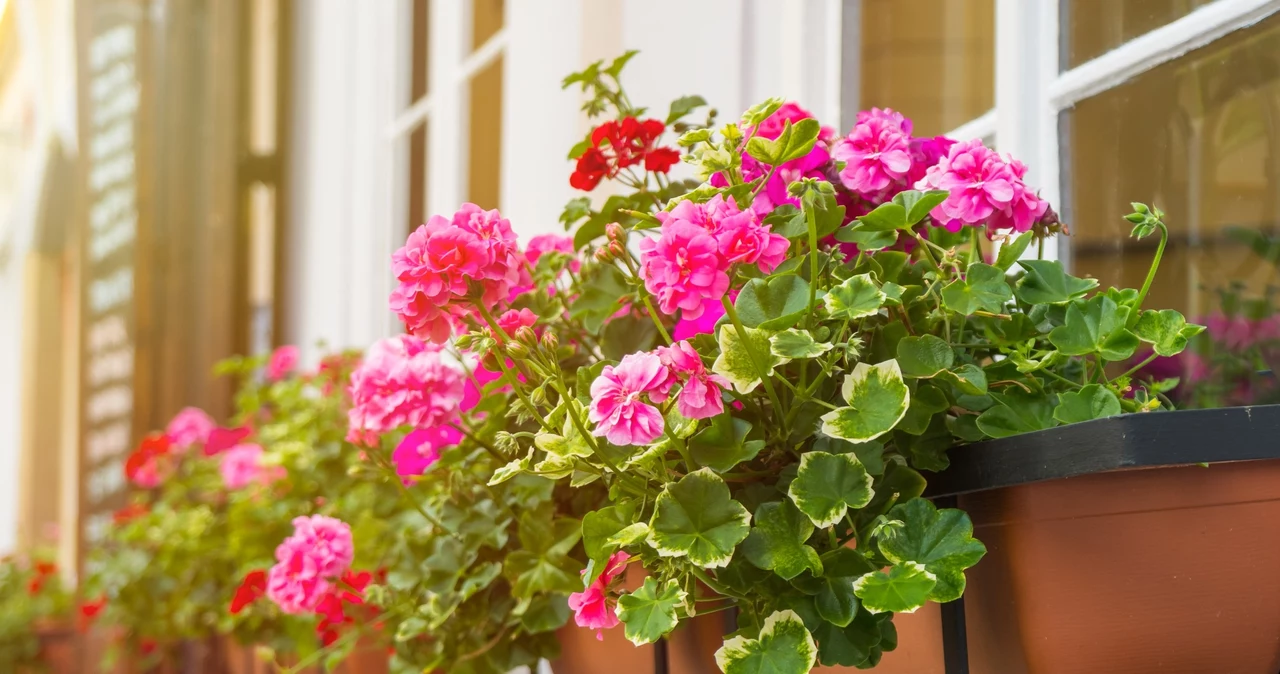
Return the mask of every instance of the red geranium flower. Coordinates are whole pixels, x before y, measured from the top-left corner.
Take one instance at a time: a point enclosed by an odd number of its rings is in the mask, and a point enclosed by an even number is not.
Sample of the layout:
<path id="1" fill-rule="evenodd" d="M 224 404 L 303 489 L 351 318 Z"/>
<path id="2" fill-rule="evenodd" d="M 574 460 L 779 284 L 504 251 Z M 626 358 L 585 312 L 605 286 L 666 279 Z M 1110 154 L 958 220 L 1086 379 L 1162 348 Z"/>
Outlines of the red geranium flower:
<path id="1" fill-rule="evenodd" d="M 80 617 L 78 626 L 80 632 L 86 632 L 93 621 L 97 616 L 105 607 L 107 602 L 105 597 L 102 597 L 97 600 L 82 603 L 79 608 Z"/>
<path id="2" fill-rule="evenodd" d="M 50 562 L 44 561 L 38 561 L 33 565 L 34 574 L 28 583 L 28 591 L 29 595 L 33 596 L 39 593 L 43 588 L 48 579 L 56 573 L 57 569 L 56 565 Z"/>
<path id="3" fill-rule="evenodd" d="M 113 514 L 113 522 L 117 525 L 122 525 L 134 520 L 145 515 L 149 512 L 148 506 L 143 503 L 133 503 L 117 510 Z"/>
<path id="4" fill-rule="evenodd" d="M 137 449 L 127 458 L 124 467 L 126 477 L 132 482 L 146 488 L 152 488 L 159 484 L 168 468 L 163 458 L 169 454 L 171 446 L 171 439 L 165 433 L 152 433 L 144 438 Z"/>
<path id="5" fill-rule="evenodd" d="M 237 589 L 230 605 L 230 614 L 238 614 L 246 607 L 264 595 L 266 590 L 266 573 L 263 569 L 249 572 Z"/>
<path id="6" fill-rule="evenodd" d="M 628 117 L 620 121 L 610 120 L 593 129 L 589 140 L 590 146 L 578 159 L 576 168 L 569 181 L 573 187 L 586 191 L 594 189 L 604 177 L 615 177 L 620 170 L 643 163 L 647 171 L 666 173 L 679 159 L 679 151 L 668 147 L 656 147 L 657 140 L 665 130 L 665 125 L 658 119 L 639 120 L 633 117 Z"/>

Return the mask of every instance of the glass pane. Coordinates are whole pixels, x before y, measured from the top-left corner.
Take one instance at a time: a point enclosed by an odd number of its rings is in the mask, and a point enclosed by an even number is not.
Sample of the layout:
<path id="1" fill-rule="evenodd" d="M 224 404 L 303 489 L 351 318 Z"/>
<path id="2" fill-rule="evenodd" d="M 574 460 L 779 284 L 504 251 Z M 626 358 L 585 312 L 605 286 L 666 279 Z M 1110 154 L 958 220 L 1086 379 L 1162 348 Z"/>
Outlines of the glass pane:
<path id="1" fill-rule="evenodd" d="M 249 118 L 249 152 L 256 154 L 272 154 L 276 151 L 277 95 L 279 88 L 277 80 L 278 72 L 277 50 L 280 32 L 278 0 L 254 0 L 251 5 L 250 42 L 250 65 L 248 72 L 250 83 Z"/>
<path id="2" fill-rule="evenodd" d="M 472 51 L 480 48 L 499 30 L 503 27 L 505 20 L 505 5 L 504 0 L 473 0 L 473 16 Z"/>
<path id="3" fill-rule="evenodd" d="M 1065 0 L 1062 24 L 1064 28 L 1062 69 L 1066 70 L 1098 56 L 1154 29 L 1169 23 L 1214 0 Z"/>
<path id="4" fill-rule="evenodd" d="M 470 81 L 469 169 L 469 201 L 487 209 L 499 208 L 500 182 L 503 58 L 499 57 Z"/>
<path id="5" fill-rule="evenodd" d="M 249 340 L 249 353 L 262 353 L 270 350 L 273 344 L 272 332 L 276 275 L 276 190 L 274 186 L 254 182 L 249 188 L 248 201 L 248 257 Z"/>
<path id="6" fill-rule="evenodd" d="M 416 128 L 409 136 L 408 177 L 408 190 L 409 202 L 405 236 L 426 221 L 426 195 L 428 156 L 429 120 Z"/>
<path id="7" fill-rule="evenodd" d="M 862 4 L 862 43 L 860 108 L 891 107 L 913 119 L 915 135 L 935 135 L 944 133 L 986 112 L 994 106 L 994 40 L 995 26 L 994 0 L 865 0 Z"/>
<path id="8" fill-rule="evenodd" d="M 428 37 L 430 33 L 430 0 L 413 0 L 411 9 L 412 14 L 410 86 L 410 94 L 409 103 L 416 101 L 427 94 L 429 90 L 430 54 L 428 47 Z"/>
<path id="9" fill-rule="evenodd" d="M 1130 211 L 1129 201 L 1155 203 L 1166 212 L 1172 240 L 1146 305 L 1151 308 L 1174 308 L 1210 328 L 1183 357 L 1157 365 L 1185 382 L 1174 394 L 1177 401 L 1198 406 L 1217 406 L 1280 401 L 1270 371 L 1280 353 L 1280 314 L 1273 303 L 1280 285 L 1280 56 L 1280 16 L 1276 16 L 1147 73 L 1118 88 L 1082 102 L 1064 115 L 1068 156 L 1063 165 L 1070 196 L 1066 216 L 1073 229 L 1069 252 L 1075 273 L 1093 275 L 1106 285 L 1141 287 L 1156 245 L 1156 236 L 1137 243 L 1128 237 L 1129 225 L 1119 217 Z"/>

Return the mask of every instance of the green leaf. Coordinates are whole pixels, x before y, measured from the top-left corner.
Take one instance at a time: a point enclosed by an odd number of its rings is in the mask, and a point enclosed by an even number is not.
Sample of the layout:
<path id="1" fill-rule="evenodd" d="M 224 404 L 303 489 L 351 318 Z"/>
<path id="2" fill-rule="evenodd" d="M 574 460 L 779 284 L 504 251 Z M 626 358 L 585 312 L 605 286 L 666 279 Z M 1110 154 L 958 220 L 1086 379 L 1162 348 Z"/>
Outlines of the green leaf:
<path id="1" fill-rule="evenodd" d="M 734 304 L 736 310 L 745 327 L 772 330 L 790 328 L 807 310 L 809 284 L 795 273 L 750 280 L 742 289 Z"/>
<path id="2" fill-rule="evenodd" d="M 706 105 L 706 101 L 701 96 L 693 95 L 689 95 L 673 100 L 670 106 L 669 113 L 664 123 L 669 126 L 695 109 L 702 106 Z"/>
<path id="3" fill-rule="evenodd" d="M 1129 311 L 1128 307 L 1120 307 L 1109 297 L 1100 294 L 1086 302 L 1074 302 L 1067 307 L 1064 324 L 1053 329 L 1049 334 L 1049 339 L 1063 355 L 1080 356 L 1097 353 L 1110 362 L 1124 360 L 1132 356 L 1139 344 L 1139 338 L 1126 328 Z"/>
<path id="4" fill-rule="evenodd" d="M 1021 300 L 1029 304 L 1062 304 L 1082 296 L 1097 286 L 1098 280 L 1079 278 L 1068 275 L 1059 261 L 1037 260 L 1021 260 L 1017 263 L 1028 272 L 1017 283 L 1015 294 Z"/>
<path id="5" fill-rule="evenodd" d="M 896 564 L 912 562 L 920 564 L 937 580 L 928 597 L 935 602 L 947 602 L 960 598 L 965 588 L 964 570 L 976 564 L 986 553 L 985 545 L 973 538 L 973 527 L 968 515 L 957 509 L 937 509 L 928 499 L 916 498 L 896 506 L 889 512 L 888 517 L 902 524 L 884 527 L 881 531 L 878 543 L 880 550 L 888 559 Z"/>
<path id="6" fill-rule="evenodd" d="M 488 486 L 494 486 L 505 482 L 530 469 L 531 461 L 531 456 L 527 456 L 514 460 L 503 466 L 496 469 L 488 482 Z"/>
<path id="7" fill-rule="evenodd" d="M 907 228 L 907 210 L 902 204 L 894 202 L 887 202 L 882 204 L 868 214 L 857 217 L 857 229 L 868 232 L 889 232 Z"/>
<path id="8" fill-rule="evenodd" d="M 809 517 L 815 526 L 823 528 L 832 526 L 843 518 L 848 508 L 860 509 L 868 504 L 873 497 L 872 480 L 865 467 L 854 454 L 833 454 L 817 451 L 811 451 L 802 455 L 796 477 L 788 487 L 788 494 L 802 513 Z"/>
<path id="9" fill-rule="evenodd" d="M 819 643 L 819 656 L 822 664 L 831 667 L 837 666 L 867 668 L 873 667 L 878 663 L 883 651 L 891 650 L 895 644 L 886 643 L 883 635 L 885 631 L 884 625 L 888 625 L 888 630 L 892 631 L 892 621 L 886 617 L 882 617 L 866 612 L 858 613 L 855 620 L 843 628 L 826 621 L 813 632 Z"/>
<path id="10" fill-rule="evenodd" d="M 697 433 L 690 439 L 689 446 L 691 457 L 701 466 L 707 466 L 718 472 L 728 472 L 739 464 L 753 459 L 765 445 L 763 440 L 746 441 L 746 437 L 752 427 L 751 422 L 724 414 L 713 417 L 710 425 Z"/>
<path id="11" fill-rule="evenodd" d="M 723 567 L 731 560 L 735 547 L 746 538 L 749 532 L 750 513 L 742 505 L 731 498 L 729 489 L 723 480 L 707 467 L 688 474 L 676 482 L 669 484 L 657 498 L 647 541 L 662 557 L 686 557 L 692 564 L 705 568 Z"/>
<path id="12" fill-rule="evenodd" d="M 1005 278 L 1005 272 L 997 267 L 980 263 L 974 263 L 968 267 L 965 278 L 955 280 L 942 289 L 942 298 L 947 308 L 957 313 L 971 316 L 977 309 L 993 313 L 1001 313 L 1005 303 L 1012 301 L 1013 294 Z"/>
<path id="13" fill-rule="evenodd" d="M 741 118 L 741 126 L 746 127 L 755 126 L 769 117 L 780 108 L 785 102 L 784 98 L 776 97 L 772 97 L 748 108 L 743 114 Z"/>
<path id="14" fill-rule="evenodd" d="M 790 360 L 815 358 L 829 351 L 834 346 L 828 342 L 817 342 L 809 331 L 791 328 L 770 336 L 770 345 L 772 353 L 776 356 Z"/>
<path id="15" fill-rule="evenodd" d="M 788 361 L 773 354 L 770 342 L 770 333 L 764 330 L 743 326 L 750 345 L 750 353 L 739 339 L 738 333 L 733 325 L 726 324 L 721 326 L 718 334 L 720 353 L 713 365 L 712 370 L 728 379 L 738 393 L 745 394 L 754 390 L 761 382 L 761 375 L 769 375 L 775 367 Z M 758 365 L 763 371 L 757 370 L 757 363 L 753 361 L 752 354 L 761 361 Z"/>
<path id="16" fill-rule="evenodd" d="M 764 503 L 757 508 L 754 518 L 754 524 L 749 535 L 742 544 L 742 551 L 747 560 L 759 568 L 772 571 L 785 580 L 790 580 L 807 569 L 815 575 L 822 575 L 822 565 L 817 552 L 805 543 L 813 531 L 813 526 L 807 518 L 788 501 Z"/>
<path id="17" fill-rule="evenodd" d="M 830 289 L 822 299 L 831 318 L 849 320 L 870 316 L 878 312 L 886 298 L 869 273 L 854 275 L 844 280 L 841 284 Z"/>
<path id="18" fill-rule="evenodd" d="M 611 555 L 619 548 L 609 542 L 611 538 L 634 522 L 634 505 L 627 503 L 606 507 L 596 511 L 590 512 L 583 516 L 581 528 L 583 545 L 587 555 L 601 570 Z"/>
<path id="19" fill-rule="evenodd" d="M 564 405 L 573 408 L 572 413 L 581 418 L 585 418 L 585 408 L 578 400 L 567 400 L 552 414 L 563 418 L 561 434 L 542 432 L 535 436 L 534 443 L 537 448 L 547 453 L 546 457 L 533 468 L 549 479 L 561 479 L 573 473 L 577 459 L 592 456 L 591 446 L 572 421 L 569 410 Z"/>
<path id="20" fill-rule="evenodd" d="M 763 163 L 773 167 L 808 155 L 816 142 L 822 126 L 816 119 L 807 118 L 793 124 L 788 120 L 778 138 L 773 140 L 757 136 L 752 137 L 746 148 L 748 155 Z"/>
<path id="21" fill-rule="evenodd" d="M 676 608 L 685 602 L 686 595 L 676 579 L 669 579 L 661 587 L 653 577 L 647 577 L 642 586 L 633 592 L 619 596 L 617 607 L 617 616 L 624 626 L 624 632 L 627 639 L 637 646 L 655 642 L 670 632 L 678 623 Z"/>
<path id="22" fill-rule="evenodd" d="M 951 368 L 954 362 L 954 352 L 948 343 L 936 336 L 928 334 L 921 336 L 909 336 L 899 341 L 896 349 L 897 360 L 904 376 L 930 378 L 945 370 Z"/>
<path id="23" fill-rule="evenodd" d="M 861 601 L 864 608 L 871 613 L 891 612 L 896 613 L 913 613 L 927 601 L 937 582 L 935 576 L 918 563 L 908 561 L 903 563 L 893 565 L 888 573 L 880 571 L 867 574 L 854 581 L 854 592 Z"/>
<path id="24" fill-rule="evenodd" d="M 811 634 L 799 616 L 791 610 L 776 612 L 767 617 L 757 639 L 750 639 L 740 636 L 727 640 L 715 655 L 717 665 L 724 674 L 808 674 L 816 664 L 817 649 Z"/>
<path id="25" fill-rule="evenodd" d="M 1189 338 L 1198 334 L 1205 328 L 1192 324 L 1188 324 L 1182 314 L 1174 310 L 1144 310 L 1133 327 L 1133 331 L 1139 339 L 1152 344 L 1154 352 L 1158 355 L 1167 357 L 1179 354 L 1186 348 Z"/>
<path id="26" fill-rule="evenodd" d="M 921 383 L 912 396 L 907 413 L 896 428 L 913 435 L 920 435 L 926 432 L 934 415 L 950 409 L 950 402 L 943 391 L 936 386 L 928 383 Z"/>
<path id="27" fill-rule="evenodd" d="M 940 372 L 936 378 L 947 381 L 958 388 L 963 394 L 981 396 L 987 393 L 987 378 L 985 372 L 975 364 L 964 364 L 954 369 Z"/>
<path id="28" fill-rule="evenodd" d="M 922 192 L 914 190 L 908 190 L 899 193 L 893 197 L 892 201 L 904 207 L 905 211 L 905 224 L 909 226 L 916 224 L 928 216 L 931 210 L 943 202 L 948 196 L 948 192 L 944 190 L 934 190 Z"/>
<path id="29" fill-rule="evenodd" d="M 865 230 L 855 225 L 841 228 L 836 232 L 835 237 L 838 241 L 857 244 L 861 250 L 871 252 L 879 251 L 895 244 L 898 238 L 897 230 L 884 232 Z"/>
<path id="30" fill-rule="evenodd" d="M 825 573 L 822 579 L 822 587 L 814 598 L 816 610 L 824 620 L 840 627 L 847 627 L 857 614 L 858 602 L 853 591 L 853 583 L 855 579 L 876 570 L 869 560 L 856 551 L 848 548 L 838 548 L 821 555 Z"/>
<path id="31" fill-rule="evenodd" d="M 1000 246 L 996 261 L 995 266 L 1003 271 L 1007 272 L 1012 266 L 1024 253 L 1033 239 L 1035 232 L 1028 231 L 1014 239 L 1007 241 Z"/>
<path id="32" fill-rule="evenodd" d="M 551 594 L 535 597 L 528 608 L 520 618 L 520 625 L 529 634 L 539 634 L 553 631 L 565 625 L 571 613 L 567 601 L 567 595 L 559 594 Z"/>
<path id="33" fill-rule="evenodd" d="M 977 419 L 976 424 L 981 431 L 994 438 L 1000 438 L 1054 427 L 1053 406 L 1044 394 L 1027 393 L 1015 387 L 1006 393 L 991 392 L 991 397 L 999 403 L 984 411 Z"/>
<path id="34" fill-rule="evenodd" d="M 807 199 L 801 202 L 805 213 L 813 211 L 816 232 L 819 239 L 825 238 L 838 230 L 843 225 L 846 210 L 844 206 L 837 203 L 834 193 L 821 195 L 819 199 Z M 804 227 L 803 232 L 807 234 L 808 230 L 807 218 L 803 216 L 799 218 Z"/>
<path id="35" fill-rule="evenodd" d="M 1075 423 L 1119 415 L 1122 411 L 1120 402 L 1113 392 L 1099 384 L 1090 384 L 1077 391 L 1059 394 L 1059 405 L 1054 409 L 1053 417 L 1064 424 Z"/>
<path id="36" fill-rule="evenodd" d="M 858 363 L 850 374 L 846 376 L 842 389 L 842 395 L 850 407 L 841 408 L 822 416 L 822 432 L 830 436 L 858 443 L 870 441 L 890 431 L 905 414 L 909 404 L 910 393 L 903 380 L 901 371 L 896 360 L 889 360 L 872 366 L 866 363 Z"/>

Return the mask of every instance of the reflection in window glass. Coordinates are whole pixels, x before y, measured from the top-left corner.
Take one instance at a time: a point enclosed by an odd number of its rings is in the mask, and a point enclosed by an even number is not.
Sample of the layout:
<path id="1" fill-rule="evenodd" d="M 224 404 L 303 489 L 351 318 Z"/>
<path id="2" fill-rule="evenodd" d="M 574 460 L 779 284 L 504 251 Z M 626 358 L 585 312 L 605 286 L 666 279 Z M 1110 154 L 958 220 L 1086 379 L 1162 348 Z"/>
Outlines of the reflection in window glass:
<path id="1" fill-rule="evenodd" d="M 497 31 L 503 27 L 505 19 L 505 5 L 504 0 L 473 0 L 473 16 L 472 47 L 473 51 L 484 45 Z"/>
<path id="2" fill-rule="evenodd" d="M 409 135 L 408 162 L 408 187 L 409 202 L 406 235 L 427 220 L 426 204 L 428 157 L 429 121 L 425 121 Z"/>
<path id="3" fill-rule="evenodd" d="M 1098 56 L 1150 31 L 1173 21 L 1214 0 L 1065 0 L 1063 25 L 1066 32 L 1062 43 L 1064 48 L 1062 69 L 1066 70 Z"/>
<path id="4" fill-rule="evenodd" d="M 1280 312 L 1275 309 L 1280 282 L 1280 19 L 1279 15 L 1144 74 L 1125 85 L 1085 101 L 1064 115 L 1068 152 L 1064 158 L 1064 182 L 1071 194 L 1066 215 L 1073 230 L 1069 251 L 1075 273 L 1096 276 L 1106 285 L 1141 287 L 1155 248 L 1157 236 L 1138 242 L 1128 239 L 1129 225 L 1119 217 L 1130 211 L 1129 201 L 1155 203 L 1166 212 L 1172 238 L 1157 280 L 1145 305 L 1150 308 L 1174 308 L 1209 328 L 1181 358 L 1158 361 L 1152 373 L 1183 378 L 1174 400 L 1187 405 L 1212 406 L 1280 402 L 1270 370 L 1280 354 Z"/>
<path id="5" fill-rule="evenodd" d="M 500 181 L 503 60 L 500 56 L 471 80 L 469 87 L 470 93 L 469 156 L 469 201 L 487 209 L 499 208 Z"/>
<path id="6" fill-rule="evenodd" d="M 862 5 L 862 43 L 860 108 L 890 107 L 913 119 L 915 136 L 942 134 L 985 113 L 994 106 L 994 0 L 863 0 Z"/>

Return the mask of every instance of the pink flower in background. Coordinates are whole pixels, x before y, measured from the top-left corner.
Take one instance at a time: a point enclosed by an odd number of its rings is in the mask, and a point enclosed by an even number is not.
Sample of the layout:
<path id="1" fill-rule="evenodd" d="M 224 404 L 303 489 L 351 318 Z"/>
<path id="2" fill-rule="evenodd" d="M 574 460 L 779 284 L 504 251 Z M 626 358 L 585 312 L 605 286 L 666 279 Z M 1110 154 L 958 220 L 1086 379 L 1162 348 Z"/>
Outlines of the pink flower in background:
<path id="1" fill-rule="evenodd" d="M 463 301 L 470 291 L 470 284 L 477 284 L 481 296 L 474 299 L 496 309 L 508 299 L 511 288 L 519 283 L 524 264 L 511 224 L 495 210 L 486 211 L 473 204 L 465 204 L 449 219 L 437 215 L 409 235 L 405 245 L 392 255 L 392 269 L 400 283 L 390 297 L 390 304 L 412 334 L 438 342 L 447 340 L 461 317 L 470 314 L 469 305 Z"/>
<path id="2" fill-rule="evenodd" d="M 702 314 L 704 302 L 719 302 L 729 287 L 727 267 L 718 252 L 718 242 L 706 229 L 692 222 L 675 219 L 674 214 L 662 225 L 660 237 L 640 241 L 641 274 L 647 289 L 657 298 L 660 310 L 669 315 L 681 309 L 683 318 L 695 319 Z"/>
<path id="3" fill-rule="evenodd" d="M 296 345 L 283 345 L 274 350 L 269 359 L 266 368 L 266 380 L 271 381 L 278 381 L 284 378 L 296 368 L 299 359 L 300 351 Z"/>
<path id="4" fill-rule="evenodd" d="M 445 362 L 438 347 L 430 346 L 409 334 L 378 341 L 370 348 L 361 364 L 352 374 L 349 389 L 353 405 L 348 413 L 349 430 L 348 441 L 372 444 L 380 434 L 404 426 L 425 428 L 447 423 L 457 416 L 464 393 L 463 376 L 459 369 Z"/>
<path id="5" fill-rule="evenodd" d="M 709 373 L 697 351 L 687 341 L 680 341 L 668 347 L 658 347 L 657 352 L 671 379 L 683 382 L 683 387 L 675 400 L 677 409 L 682 416 L 691 419 L 701 419 L 716 416 L 724 411 L 721 390 L 730 386 L 730 382 L 720 375 Z"/>
<path id="6" fill-rule="evenodd" d="M 704 305 L 704 310 L 697 319 L 683 317 L 675 324 L 672 334 L 673 339 L 682 340 L 690 338 L 700 334 L 710 334 L 714 332 L 716 325 L 726 312 L 722 304 L 717 302 Z M 731 301 L 736 299 L 736 293 L 731 291 L 730 295 Z"/>
<path id="7" fill-rule="evenodd" d="M 420 475 L 439 460 L 441 449 L 458 444 L 463 437 L 461 432 L 451 426 L 438 426 L 426 429 L 418 429 L 411 432 L 399 443 L 392 456 L 392 461 L 395 465 L 397 474 L 407 486 L 410 482 L 409 477 Z"/>
<path id="8" fill-rule="evenodd" d="M 533 327 L 537 320 L 537 315 L 527 308 L 523 308 L 517 311 L 513 309 L 507 311 L 497 318 L 497 322 L 499 327 L 509 336 L 513 336 L 516 330 L 522 327 Z"/>
<path id="9" fill-rule="evenodd" d="M 587 418 L 596 426 L 592 435 L 603 436 L 611 443 L 619 446 L 648 444 L 661 435 L 665 422 L 659 410 L 641 399 L 645 394 L 656 394 L 661 397 L 669 373 L 657 355 L 649 353 L 635 353 L 624 357 L 617 366 L 606 365 L 592 384 L 590 391 L 592 400 Z"/>
<path id="10" fill-rule="evenodd" d="M 739 212 L 721 220 L 719 230 L 716 235 L 719 251 L 724 260 L 730 264 L 755 264 L 762 272 L 771 273 L 785 258 L 790 243 L 785 237 L 771 232 L 771 226 L 762 224 L 754 212 L 749 210 Z"/>
<path id="11" fill-rule="evenodd" d="M 279 467 L 271 467 L 262 465 L 263 448 L 256 444 L 240 444 L 227 450 L 221 454 L 220 471 L 225 487 L 230 490 L 237 490 L 256 483 L 265 484 L 282 477 L 283 469 Z"/>
<path id="12" fill-rule="evenodd" d="M 1010 229 L 1020 232 L 1028 231 L 1049 205 L 1037 197 L 1023 181 L 1026 169 L 1019 161 L 1007 161 L 995 152 L 983 146 L 979 139 L 953 144 L 947 155 L 927 171 L 925 176 L 917 185 L 917 189 L 940 189 L 949 191 L 949 197 L 932 211 L 931 215 L 951 231 L 958 231 L 962 225 L 987 225 L 991 230 Z"/>
<path id="13" fill-rule="evenodd" d="M 293 521 L 295 532 L 291 538 L 305 545 L 320 574 L 327 577 L 338 577 L 349 568 L 354 558 L 354 551 L 352 535 L 349 527 L 344 521 L 322 515 L 296 517 Z"/>
<path id="14" fill-rule="evenodd" d="M 201 409 L 194 407 L 186 407 L 179 411 L 168 424 L 166 432 L 175 448 L 181 450 L 189 447 L 194 444 L 207 442 L 216 425 L 213 419 Z"/>
<path id="15" fill-rule="evenodd" d="M 769 139 L 777 139 L 784 130 L 786 122 L 790 121 L 793 125 L 805 119 L 815 118 L 812 113 L 793 101 L 785 103 L 775 112 L 759 124 L 755 132 L 758 136 Z M 833 128 L 823 126 L 820 131 L 819 141 L 824 143 L 830 140 L 835 132 Z"/>
<path id="16" fill-rule="evenodd" d="M 572 236 L 549 234 L 543 234 L 531 238 L 525 250 L 525 256 L 530 264 L 535 266 L 543 254 L 549 252 L 556 252 L 565 254 L 573 257 L 575 253 Z M 569 268 L 576 273 L 580 268 L 580 262 L 576 258 L 569 263 Z"/>
<path id="17" fill-rule="evenodd" d="M 911 167 L 906 181 L 908 185 L 915 185 L 924 178 L 929 168 L 933 167 L 942 159 L 947 156 L 950 149 L 957 141 L 944 136 L 937 136 L 932 138 L 912 138 L 910 142 Z"/>
<path id="18" fill-rule="evenodd" d="M 502 374 L 487 369 L 481 363 L 477 363 L 470 368 L 470 374 L 466 377 L 464 385 L 464 394 L 459 407 L 464 412 L 472 409 L 477 406 L 482 397 L 482 390 L 486 384 L 502 378 Z"/>
<path id="19" fill-rule="evenodd" d="M 266 596 L 285 613 L 295 615 L 313 611 L 332 588 L 332 583 L 321 575 L 316 559 L 310 555 L 305 543 L 290 536 L 275 549 L 277 562 L 267 573 Z"/>
<path id="20" fill-rule="evenodd" d="M 609 586 L 625 572 L 627 561 L 631 558 L 628 553 L 620 551 L 613 554 L 608 561 L 604 570 L 585 591 L 570 594 L 568 598 L 568 606 L 575 613 L 575 622 L 578 626 L 597 630 L 597 639 L 603 640 L 602 630 L 616 627 L 620 622 L 615 610 L 616 601 L 609 596 Z"/>
<path id="21" fill-rule="evenodd" d="M 888 109 L 873 109 L 859 114 L 855 127 L 847 137 L 835 142 L 832 152 L 834 160 L 846 163 L 839 175 L 842 184 L 849 189 L 868 197 L 879 196 L 896 183 L 903 183 L 911 168 L 910 139 L 910 124 L 899 114 Z"/>
<path id="22" fill-rule="evenodd" d="M 210 432 L 204 448 L 204 456 L 214 456 L 240 443 L 251 435 L 252 429 L 246 426 L 230 428 L 217 427 Z"/>

